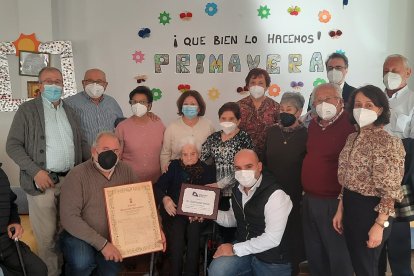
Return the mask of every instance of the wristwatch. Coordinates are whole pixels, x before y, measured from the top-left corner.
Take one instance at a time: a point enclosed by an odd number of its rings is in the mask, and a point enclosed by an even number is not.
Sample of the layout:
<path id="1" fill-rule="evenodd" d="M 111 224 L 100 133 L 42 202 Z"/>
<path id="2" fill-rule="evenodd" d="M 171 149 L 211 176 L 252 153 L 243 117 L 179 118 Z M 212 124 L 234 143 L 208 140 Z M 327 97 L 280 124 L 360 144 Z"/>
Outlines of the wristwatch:
<path id="1" fill-rule="evenodd" d="M 381 223 L 377 221 L 379 220 L 375 220 L 375 223 L 382 227 L 382 228 L 386 228 L 389 227 L 389 222 L 390 221 L 386 220 Z"/>

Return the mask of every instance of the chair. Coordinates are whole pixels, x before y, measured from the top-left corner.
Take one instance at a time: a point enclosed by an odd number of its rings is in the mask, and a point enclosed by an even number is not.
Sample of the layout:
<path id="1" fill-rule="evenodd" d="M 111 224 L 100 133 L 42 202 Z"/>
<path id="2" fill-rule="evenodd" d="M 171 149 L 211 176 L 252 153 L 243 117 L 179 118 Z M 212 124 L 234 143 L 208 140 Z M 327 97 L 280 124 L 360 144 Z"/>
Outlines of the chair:
<path id="1" fill-rule="evenodd" d="M 24 230 L 23 236 L 20 240 L 27 244 L 36 255 L 37 253 L 37 245 L 31 225 L 29 218 L 29 210 L 28 205 L 27 196 L 23 189 L 20 187 L 16 186 L 12 186 L 11 188 L 14 193 L 16 194 L 17 198 L 15 202 L 17 204 L 18 208 L 18 212 L 21 220 L 21 224 Z"/>

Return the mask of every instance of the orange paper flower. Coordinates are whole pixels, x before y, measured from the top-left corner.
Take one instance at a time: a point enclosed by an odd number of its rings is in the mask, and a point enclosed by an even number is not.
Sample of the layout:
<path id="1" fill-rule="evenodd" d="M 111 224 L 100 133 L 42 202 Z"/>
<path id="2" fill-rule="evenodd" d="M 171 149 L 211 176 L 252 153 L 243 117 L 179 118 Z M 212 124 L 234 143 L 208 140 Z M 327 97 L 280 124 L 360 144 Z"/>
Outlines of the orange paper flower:
<path id="1" fill-rule="evenodd" d="M 329 22 L 331 18 L 331 14 L 327 10 L 323 10 L 321 11 L 320 11 L 318 15 L 319 17 L 319 21 L 323 23 L 325 23 Z"/>
<path id="2" fill-rule="evenodd" d="M 281 88 L 276 84 L 272 84 L 268 89 L 268 94 L 271 96 L 275 97 L 279 95 L 281 90 Z"/>

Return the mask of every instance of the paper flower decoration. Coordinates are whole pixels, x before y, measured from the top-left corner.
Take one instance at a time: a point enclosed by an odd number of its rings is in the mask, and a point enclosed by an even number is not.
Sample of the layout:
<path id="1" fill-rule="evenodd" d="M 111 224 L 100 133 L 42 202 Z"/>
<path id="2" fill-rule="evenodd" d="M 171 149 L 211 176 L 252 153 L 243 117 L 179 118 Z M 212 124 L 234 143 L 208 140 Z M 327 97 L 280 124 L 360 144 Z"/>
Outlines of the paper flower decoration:
<path id="1" fill-rule="evenodd" d="M 132 59 L 137 63 L 142 63 L 144 60 L 144 54 L 140 51 L 135 51 L 134 55 L 133 53 L 132 55 Z"/>
<path id="2" fill-rule="evenodd" d="M 321 78 L 317 78 L 313 83 L 314 88 L 315 87 L 318 86 L 322 84 L 325 84 L 326 82 L 327 81 Z"/>
<path id="3" fill-rule="evenodd" d="M 188 21 L 189 19 L 190 21 L 192 17 L 192 13 L 187 11 L 188 12 L 183 12 L 179 14 L 180 19 Z"/>
<path id="4" fill-rule="evenodd" d="M 177 85 L 179 86 L 177 87 L 179 91 L 183 93 L 191 89 L 191 86 L 188 84 L 179 84 L 181 85 Z"/>
<path id="5" fill-rule="evenodd" d="M 133 78 L 135 79 L 137 83 L 145 82 L 147 80 L 147 76 L 145 75 L 139 75 Z"/>
<path id="6" fill-rule="evenodd" d="M 329 32 L 328 34 L 331 38 L 336 39 L 337 39 L 343 34 L 341 30 L 335 29 L 330 31 Z"/>
<path id="7" fill-rule="evenodd" d="M 151 30 L 148 28 L 142 28 L 142 29 L 138 31 L 138 36 L 142 38 L 146 38 L 150 36 Z"/>
<path id="8" fill-rule="evenodd" d="M 169 24 L 171 19 L 170 14 L 165 11 L 162 14 L 161 12 L 159 18 L 158 16 L 159 22 L 159 23 L 164 25 Z"/>
<path id="9" fill-rule="evenodd" d="M 292 81 L 290 84 L 291 88 L 292 88 L 297 91 L 301 90 L 301 89 L 304 85 L 305 84 L 301 81 L 297 82 L 296 81 Z"/>
<path id="10" fill-rule="evenodd" d="M 162 98 L 162 92 L 161 90 L 157 88 L 153 88 L 151 91 L 153 98 L 154 101 L 156 101 Z"/>
<path id="11" fill-rule="evenodd" d="M 40 41 L 37 40 L 35 33 L 28 35 L 21 33 L 19 37 L 19 38 L 12 42 L 14 45 L 16 49 L 16 56 L 19 56 L 20 51 L 26 51 L 37 52 L 40 44 Z"/>
<path id="12" fill-rule="evenodd" d="M 214 16 L 217 12 L 218 11 L 217 4 L 212 2 L 213 3 L 207 3 L 205 7 L 205 13 L 209 15 L 210 16 Z"/>
<path id="13" fill-rule="evenodd" d="M 220 91 L 219 93 L 218 89 L 214 88 L 210 88 L 212 89 L 208 90 L 208 95 L 211 100 L 214 101 L 218 99 L 220 95 Z"/>
<path id="14" fill-rule="evenodd" d="M 257 8 L 258 14 L 258 16 L 262 17 L 260 18 L 262 19 L 266 18 L 267 19 L 270 14 L 270 10 L 267 6 L 267 5 L 263 6 L 260 6 L 258 10 Z"/>
<path id="15" fill-rule="evenodd" d="M 268 92 L 269 96 L 271 96 L 275 97 L 279 95 L 281 91 L 281 89 L 277 84 L 273 84 L 268 88 Z"/>
<path id="16" fill-rule="evenodd" d="M 300 7 L 296 6 L 292 6 L 287 9 L 289 10 L 287 10 L 290 15 L 296 16 L 300 13 L 301 9 Z"/>
<path id="17" fill-rule="evenodd" d="M 345 51 L 341 49 L 339 49 L 335 51 L 336 53 L 340 54 L 345 55 Z"/>
<path id="18" fill-rule="evenodd" d="M 331 14 L 327 10 L 323 10 L 321 11 L 320 11 L 318 15 L 319 17 L 319 21 L 323 23 L 327 23 L 329 22 L 331 18 Z"/>
<path id="19" fill-rule="evenodd" d="M 240 93 L 247 91 L 249 91 L 248 87 L 246 86 L 242 87 L 238 87 L 237 89 L 237 92 Z"/>

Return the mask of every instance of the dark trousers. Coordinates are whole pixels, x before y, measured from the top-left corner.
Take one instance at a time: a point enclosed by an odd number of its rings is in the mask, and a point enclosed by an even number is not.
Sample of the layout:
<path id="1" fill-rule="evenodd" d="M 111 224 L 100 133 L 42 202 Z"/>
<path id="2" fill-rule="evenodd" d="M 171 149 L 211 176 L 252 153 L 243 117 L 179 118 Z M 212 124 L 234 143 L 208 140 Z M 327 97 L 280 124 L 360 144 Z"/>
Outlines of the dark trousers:
<path id="1" fill-rule="evenodd" d="M 338 200 L 334 198 L 321 198 L 306 194 L 303 196 L 303 212 L 302 219 L 306 253 L 310 271 L 312 276 L 352 276 L 353 272 L 352 265 L 344 237 L 340 235 L 334 230 L 332 221 L 337 209 L 338 204 Z"/>
<path id="2" fill-rule="evenodd" d="M 293 207 L 289 215 L 285 232 L 286 236 L 288 242 L 287 243 L 289 247 L 289 256 L 291 260 L 292 270 L 292 276 L 298 275 L 300 271 L 299 264 L 305 260 L 306 260 L 305 245 L 304 246 L 303 232 L 301 212 L 301 201 L 297 200 L 293 200 Z"/>
<path id="3" fill-rule="evenodd" d="M 18 276 L 23 275 L 23 273 L 14 241 L 9 238 L 6 233 L 0 236 L 0 268 L 2 269 L 5 276 Z M 47 268 L 43 261 L 31 251 L 29 247 L 23 242 L 19 242 L 21 252 L 27 275 L 32 276 L 47 276 Z"/>
<path id="4" fill-rule="evenodd" d="M 199 254 L 200 248 L 200 232 L 204 229 L 205 223 L 194 222 L 190 223 L 188 217 L 177 215 L 173 218 L 164 212 L 162 212 L 164 229 L 165 229 L 167 237 L 167 242 L 168 258 L 170 262 L 170 276 L 174 276 L 183 275 L 184 270 L 184 275 L 198 275 Z M 183 269 L 183 256 L 185 256 L 185 264 Z"/>
<path id="5" fill-rule="evenodd" d="M 381 276 L 385 275 L 386 270 L 387 266 L 387 255 L 392 274 L 398 276 L 414 276 L 411 267 L 411 239 L 410 226 L 409 222 L 400 222 L 394 221 L 391 231 L 391 233 L 382 250 L 380 259 L 379 268 L 379 275 Z"/>
<path id="6" fill-rule="evenodd" d="M 343 218 L 344 234 L 354 270 L 357 276 L 378 276 L 378 266 L 380 254 L 385 241 L 386 241 L 390 234 L 391 230 L 391 225 L 383 230 L 383 237 L 381 245 L 375 248 L 368 248 L 366 243 L 369 239 L 368 233 L 374 224 L 378 214 L 374 209 L 380 201 L 380 198 L 372 196 L 364 196 L 358 193 L 345 189 L 344 190 L 343 201 L 344 211 Z"/>
<path id="7" fill-rule="evenodd" d="M 220 243 L 231 243 L 236 239 L 236 235 L 237 227 L 224 227 L 220 225 L 217 224 L 217 228 L 219 233 Z M 227 211 L 231 208 L 230 207 L 231 196 L 223 196 L 220 198 L 219 205 L 219 210 L 223 211 Z"/>

